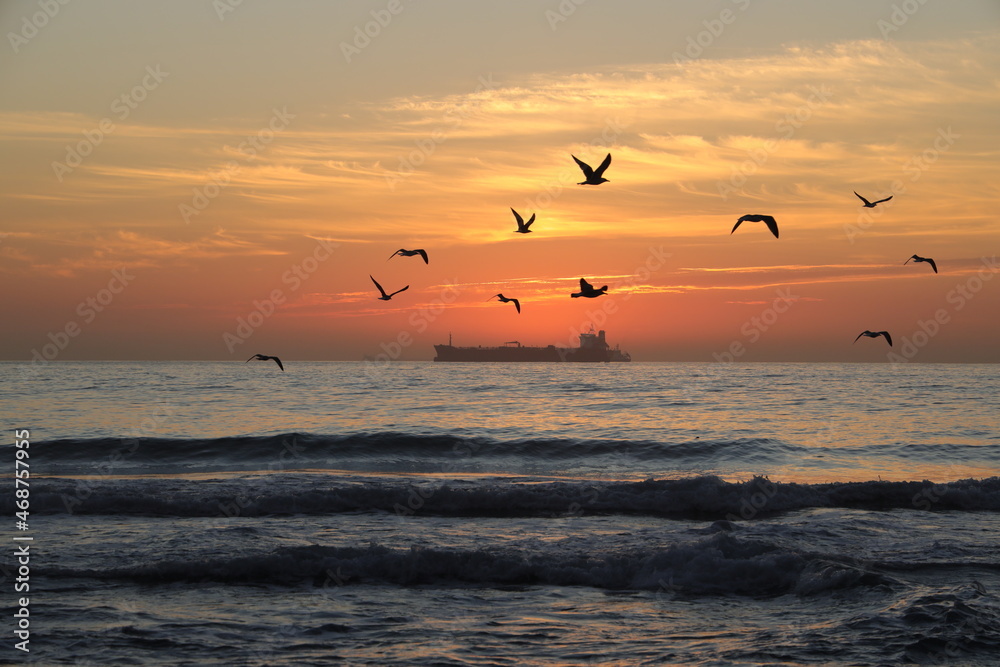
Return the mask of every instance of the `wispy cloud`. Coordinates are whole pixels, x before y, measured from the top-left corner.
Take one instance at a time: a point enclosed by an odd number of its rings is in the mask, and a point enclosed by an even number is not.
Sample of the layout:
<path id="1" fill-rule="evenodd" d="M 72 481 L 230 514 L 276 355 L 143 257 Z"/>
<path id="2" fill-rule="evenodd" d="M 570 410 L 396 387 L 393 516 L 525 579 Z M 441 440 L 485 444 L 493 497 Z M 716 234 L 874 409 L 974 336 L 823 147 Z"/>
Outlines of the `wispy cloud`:
<path id="1" fill-rule="evenodd" d="M 484 198 L 498 207 L 556 188 L 573 188 L 579 175 L 568 154 L 583 149 L 611 121 L 622 128 L 614 137 L 611 193 L 627 190 L 629 197 L 561 197 L 549 235 L 577 236 L 584 211 L 599 214 L 587 231 L 644 237 L 663 230 L 683 236 L 702 233 L 683 221 L 694 215 L 732 213 L 733 202 L 720 199 L 717 186 L 742 170 L 753 169 L 734 190 L 747 204 L 812 203 L 817 216 L 801 220 L 802 227 L 813 228 L 834 210 L 858 214 L 844 195 L 854 186 L 879 191 L 906 177 L 905 164 L 930 146 L 938 126 L 949 124 L 969 142 L 952 150 L 919 184 L 921 192 L 938 197 L 1000 158 L 1000 145 L 981 119 L 1000 104 L 998 38 L 989 35 L 957 43 L 898 43 L 879 40 L 848 42 L 820 48 L 792 47 L 754 58 L 706 59 L 679 66 L 672 63 L 641 64 L 587 73 L 538 73 L 516 80 L 442 96 L 414 96 L 359 104 L 347 116 L 300 116 L 252 159 L 237 146 L 260 127 L 260 117 L 199 127 L 172 127 L 126 122 L 60 188 L 48 183 L 2 194 L 27 204 L 183 198 L 235 162 L 219 211 L 260 221 L 280 217 L 318 221 L 324 211 L 335 227 L 364 228 L 368 234 L 394 233 L 416 222 L 431 237 L 476 244 L 484 225 L 454 225 L 443 208 L 467 220 L 482 209 Z M 27 144 L 61 159 L 56 141 L 66 144 L 100 119 L 70 113 L 0 114 L 0 139 Z M 917 219 L 910 229 L 933 232 L 933 223 Z M 588 150 L 598 159 L 605 146 L 592 146 Z M 390 191 L 386 180 L 397 177 L 398 187 Z"/>
<path id="2" fill-rule="evenodd" d="M 247 240 L 219 229 L 195 240 L 180 241 L 124 230 L 111 234 L 94 237 L 76 234 L 55 240 L 40 234 L 21 234 L 21 246 L 17 248 L 2 248 L 6 258 L 11 260 L 8 270 L 22 272 L 26 263 L 33 271 L 65 277 L 73 277 L 84 272 L 113 269 L 125 265 L 134 269 L 170 266 L 226 257 L 284 255 L 289 253 L 270 247 L 264 243 Z M 55 245 L 64 249 L 54 257 L 50 250 Z"/>

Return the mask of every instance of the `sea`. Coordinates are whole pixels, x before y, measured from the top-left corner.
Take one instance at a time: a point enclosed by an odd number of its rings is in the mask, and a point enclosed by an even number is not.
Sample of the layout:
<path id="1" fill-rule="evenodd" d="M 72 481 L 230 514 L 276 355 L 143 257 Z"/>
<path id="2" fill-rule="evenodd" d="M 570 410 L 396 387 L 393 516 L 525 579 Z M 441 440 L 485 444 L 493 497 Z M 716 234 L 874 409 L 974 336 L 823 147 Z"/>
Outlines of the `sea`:
<path id="1" fill-rule="evenodd" d="M 274 362 L 0 362 L 4 419 L 0 580 L 4 613 L 0 663 L 16 665 L 1000 665 L 1000 376 L 996 365 L 760 363 L 563 363 L 301 362 L 284 358 L 284 372 Z"/>

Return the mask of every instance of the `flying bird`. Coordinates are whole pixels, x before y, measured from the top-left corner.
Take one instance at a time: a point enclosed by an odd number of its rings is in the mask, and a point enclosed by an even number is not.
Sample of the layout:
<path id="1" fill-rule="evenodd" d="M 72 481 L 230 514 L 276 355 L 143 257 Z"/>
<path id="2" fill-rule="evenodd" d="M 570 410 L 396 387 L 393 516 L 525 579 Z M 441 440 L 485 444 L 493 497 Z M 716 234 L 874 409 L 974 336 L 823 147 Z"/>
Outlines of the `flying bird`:
<path id="1" fill-rule="evenodd" d="M 429 264 L 428 256 L 424 249 L 416 249 L 412 250 L 400 249 L 391 255 L 389 259 L 393 257 L 398 255 L 407 257 L 411 256 L 418 255 L 422 257 L 425 264 Z"/>
<path id="2" fill-rule="evenodd" d="M 283 365 L 280 359 L 276 356 L 270 356 L 262 354 L 256 354 L 247 360 L 245 364 L 252 360 L 256 360 L 265 361 L 271 360 L 275 361 L 281 370 L 284 371 Z"/>
<path id="3" fill-rule="evenodd" d="M 529 220 L 525 223 L 521 215 L 516 212 L 512 207 L 511 209 L 517 222 L 518 228 L 514 233 L 529 233 L 533 230 L 528 229 L 535 220 L 535 214 L 532 214 Z"/>
<path id="4" fill-rule="evenodd" d="M 515 298 L 507 298 L 501 293 L 489 298 L 491 299 L 496 298 L 501 302 L 504 303 L 512 302 L 514 304 L 517 311 L 519 313 L 521 312 L 519 300 Z"/>
<path id="5" fill-rule="evenodd" d="M 872 338 L 876 338 L 880 336 L 884 336 L 888 343 L 891 348 L 892 342 L 889 332 L 885 331 L 874 332 L 866 330 L 857 336 L 854 342 L 855 342 L 863 336 Z"/>
<path id="6" fill-rule="evenodd" d="M 862 200 L 864 207 L 869 208 L 874 208 L 877 204 L 891 200 L 893 196 L 890 196 L 884 199 L 878 200 L 874 202 L 870 202 L 855 191 L 854 194 Z"/>
<path id="7" fill-rule="evenodd" d="M 931 258 L 927 258 L 921 257 L 915 254 L 905 262 L 904 261 L 904 265 L 912 260 L 916 262 L 925 262 L 929 263 L 935 273 L 939 273 L 938 272 L 935 261 Z"/>
<path id="8" fill-rule="evenodd" d="M 732 229 L 731 234 L 744 222 L 764 222 L 773 235 L 777 238 L 779 237 L 779 232 L 775 218 L 769 215 L 753 214 L 747 214 L 740 217 Z"/>
<path id="9" fill-rule="evenodd" d="M 586 163 L 573 156 L 572 157 L 583 172 L 586 180 L 577 184 L 584 185 L 598 185 L 605 182 L 611 182 L 607 179 L 603 178 L 603 172 L 607 169 L 611 162 L 611 154 L 609 153 L 604 160 L 596 170 L 593 169 Z"/>
<path id="10" fill-rule="evenodd" d="M 387 294 L 380 284 L 370 275 L 372 281 L 381 293 L 379 300 L 388 301 L 395 295 L 408 289 L 409 285 L 406 286 L 390 294 Z"/>
<path id="11" fill-rule="evenodd" d="M 580 292 L 570 294 L 572 298 L 584 297 L 585 298 L 595 298 L 606 293 L 608 288 L 606 284 L 597 290 L 589 284 L 584 278 L 580 278 Z"/>

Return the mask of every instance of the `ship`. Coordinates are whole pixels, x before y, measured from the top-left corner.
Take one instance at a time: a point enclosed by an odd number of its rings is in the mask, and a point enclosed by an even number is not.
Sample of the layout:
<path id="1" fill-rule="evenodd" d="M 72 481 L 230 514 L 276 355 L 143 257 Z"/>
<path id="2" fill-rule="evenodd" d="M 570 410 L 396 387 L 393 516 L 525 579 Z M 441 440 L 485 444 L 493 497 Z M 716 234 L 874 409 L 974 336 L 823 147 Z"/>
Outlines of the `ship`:
<path id="1" fill-rule="evenodd" d="M 553 345 L 542 347 L 523 346 L 519 341 L 509 341 L 495 347 L 456 347 L 452 345 L 451 334 L 447 345 L 441 344 L 434 346 L 436 352 L 434 362 L 631 362 L 630 354 L 621 350 L 618 345 L 611 349 L 605 338 L 605 330 L 595 333 L 591 332 L 579 334 L 579 348 L 566 348 Z"/>

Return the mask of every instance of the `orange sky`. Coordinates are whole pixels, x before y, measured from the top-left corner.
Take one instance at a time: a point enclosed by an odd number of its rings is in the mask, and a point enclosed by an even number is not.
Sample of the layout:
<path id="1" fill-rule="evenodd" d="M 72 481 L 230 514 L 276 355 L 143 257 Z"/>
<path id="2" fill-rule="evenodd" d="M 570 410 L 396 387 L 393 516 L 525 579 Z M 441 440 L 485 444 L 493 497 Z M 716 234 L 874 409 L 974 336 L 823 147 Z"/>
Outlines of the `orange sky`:
<path id="1" fill-rule="evenodd" d="M 243 3 L 225 12 L 210 3 L 99 2 L 64 5 L 41 21 L 37 2 L 5 3 L 0 11 L 6 51 L 0 63 L 0 170 L 3 356 L 7 359 L 243 359 L 258 352 L 290 359 L 433 358 L 433 345 L 453 336 L 456 344 L 569 344 L 593 323 L 638 360 L 887 361 L 885 341 L 853 338 L 866 329 L 891 331 L 897 360 L 998 362 L 1000 312 L 997 113 L 1000 100 L 1000 7 L 985 0 L 894 15 L 892 2 L 805 3 L 730 1 L 707 3 L 433 2 Z M 610 152 L 609 183 L 586 188 L 570 154 L 596 166 Z M 780 241 L 759 222 L 731 228 L 743 213 L 769 213 L 779 221 Z M 611 289 L 599 299 L 570 299 L 580 276 Z M 538 217 L 529 235 L 516 234 L 511 208 Z M 385 260 L 396 248 L 427 248 L 430 265 L 415 257 Z M 369 273 L 389 291 L 411 285 L 390 302 L 378 301 Z M 521 299 L 523 313 L 487 298 L 498 292 Z M 894 196 L 873 211 L 862 208 L 853 189 L 870 199 Z M 904 260 L 914 254 L 935 258 L 941 273 Z"/>

